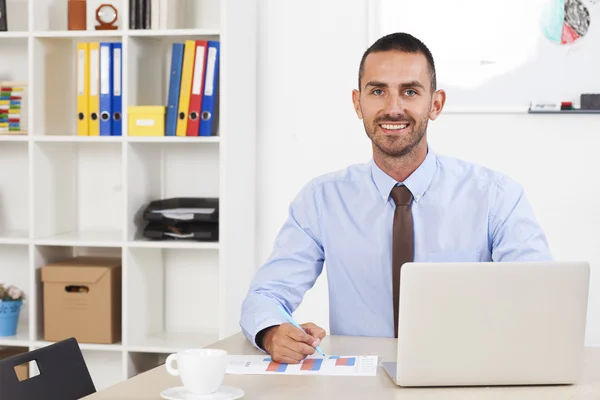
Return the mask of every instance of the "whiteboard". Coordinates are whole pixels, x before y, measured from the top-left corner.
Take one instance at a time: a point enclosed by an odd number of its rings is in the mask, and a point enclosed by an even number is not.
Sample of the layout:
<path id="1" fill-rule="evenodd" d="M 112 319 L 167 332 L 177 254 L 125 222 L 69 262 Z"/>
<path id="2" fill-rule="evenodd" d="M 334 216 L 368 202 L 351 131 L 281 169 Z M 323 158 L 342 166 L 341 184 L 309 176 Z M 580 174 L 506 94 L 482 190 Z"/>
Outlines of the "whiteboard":
<path id="1" fill-rule="evenodd" d="M 446 107 L 451 110 L 520 110 L 527 111 L 530 102 L 551 102 L 572 101 L 578 106 L 581 93 L 600 93 L 600 0 L 372 0 L 376 4 L 370 18 L 372 37 L 371 43 L 379 37 L 392 32 L 407 32 L 422 40 L 432 52 L 436 66 L 438 87 L 447 91 Z"/>

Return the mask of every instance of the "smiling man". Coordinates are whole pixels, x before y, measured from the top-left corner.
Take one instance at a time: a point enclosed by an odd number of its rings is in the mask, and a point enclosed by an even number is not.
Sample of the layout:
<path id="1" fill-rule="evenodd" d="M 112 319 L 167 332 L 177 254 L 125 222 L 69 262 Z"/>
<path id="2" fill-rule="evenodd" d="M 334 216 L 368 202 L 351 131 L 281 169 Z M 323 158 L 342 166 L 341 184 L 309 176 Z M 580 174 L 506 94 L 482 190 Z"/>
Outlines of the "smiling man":
<path id="1" fill-rule="evenodd" d="M 241 327 L 245 335 L 253 344 L 269 353 L 276 361 L 296 363 L 315 351 L 314 347 L 325 337 L 325 330 L 311 323 L 303 324 L 304 332 L 288 324 L 278 308 L 280 304 L 293 313 L 321 273 L 326 262 L 329 288 L 331 334 L 341 335 L 393 337 L 398 333 L 397 316 L 399 273 L 403 263 L 411 261 L 439 262 L 460 261 L 531 261 L 552 260 L 546 239 L 519 184 L 501 173 L 464 161 L 434 153 L 427 143 L 427 121 L 436 119 L 442 111 L 446 98 L 445 91 L 437 89 L 434 58 L 422 42 L 407 33 L 396 33 L 381 38 L 364 53 L 359 70 L 358 89 L 351 92 L 354 108 L 372 142 L 373 158 L 369 163 L 353 165 L 343 170 L 317 177 L 304 187 L 290 205 L 289 216 L 277 236 L 273 250 L 267 262 L 258 270 L 242 307 Z"/>

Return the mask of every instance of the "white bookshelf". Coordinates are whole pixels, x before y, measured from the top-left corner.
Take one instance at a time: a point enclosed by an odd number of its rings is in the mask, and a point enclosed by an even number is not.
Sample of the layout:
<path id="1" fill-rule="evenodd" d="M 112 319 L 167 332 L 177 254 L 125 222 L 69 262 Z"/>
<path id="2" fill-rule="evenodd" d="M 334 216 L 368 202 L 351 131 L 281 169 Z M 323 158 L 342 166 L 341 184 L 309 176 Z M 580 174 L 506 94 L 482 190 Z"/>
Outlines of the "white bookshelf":
<path id="1" fill-rule="evenodd" d="M 39 271 L 43 265 L 79 254 L 122 256 L 122 342 L 110 345 L 79 343 L 98 390 L 161 364 L 169 353 L 191 347 L 203 347 L 239 331 L 240 306 L 253 273 L 255 261 L 256 11 L 256 0 L 175 0 L 180 16 L 170 19 L 168 29 L 128 30 L 128 0 L 118 0 L 121 29 L 114 31 L 67 31 L 67 0 L 8 0 L 9 32 L 0 32 L 0 80 L 28 81 L 28 136 L 0 135 L 0 279 L 24 287 L 29 298 L 21 316 L 17 336 L 0 338 L 0 345 L 32 350 L 48 345 L 43 336 L 43 295 Z M 212 39 L 221 41 L 219 134 L 214 137 L 127 137 L 127 105 L 166 105 L 167 97 L 171 44 L 188 39 Z M 123 43 L 123 137 L 82 137 L 76 135 L 75 59 L 74 50 L 79 41 L 119 41 Z M 220 197 L 219 242 L 150 241 L 141 237 L 140 212 L 150 200 L 173 197 Z"/>

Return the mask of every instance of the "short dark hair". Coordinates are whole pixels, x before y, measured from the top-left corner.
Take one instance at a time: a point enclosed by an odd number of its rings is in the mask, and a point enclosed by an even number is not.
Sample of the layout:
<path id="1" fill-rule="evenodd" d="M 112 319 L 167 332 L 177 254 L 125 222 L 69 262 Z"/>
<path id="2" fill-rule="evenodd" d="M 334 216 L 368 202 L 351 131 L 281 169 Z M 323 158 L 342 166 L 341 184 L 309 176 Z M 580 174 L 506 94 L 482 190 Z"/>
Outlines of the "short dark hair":
<path id="1" fill-rule="evenodd" d="M 428 60 L 432 92 L 435 92 L 437 86 L 436 79 L 435 65 L 433 57 L 430 51 L 424 43 L 415 37 L 407 33 L 398 32 L 396 33 L 389 34 L 380 38 L 367 49 L 363 55 L 360 63 L 358 84 L 361 91 L 361 81 L 364 71 L 364 63 L 368 55 L 375 52 L 398 51 L 408 53 L 422 53 Z"/>

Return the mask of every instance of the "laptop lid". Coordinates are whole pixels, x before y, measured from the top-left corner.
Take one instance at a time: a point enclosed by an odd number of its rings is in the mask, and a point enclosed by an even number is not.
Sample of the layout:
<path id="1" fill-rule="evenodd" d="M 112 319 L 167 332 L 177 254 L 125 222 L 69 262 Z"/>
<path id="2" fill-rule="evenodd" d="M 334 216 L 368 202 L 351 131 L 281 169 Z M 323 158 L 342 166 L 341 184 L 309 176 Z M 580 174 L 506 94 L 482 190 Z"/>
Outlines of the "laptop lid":
<path id="1" fill-rule="evenodd" d="M 589 285 L 589 264 L 585 262 L 538 262 L 466 263 L 453 262 L 449 263 L 405 263 L 401 269 L 398 347 L 395 384 L 406 386 L 424 386 L 554 384 L 574 383 L 578 380 L 582 364 Z"/>

